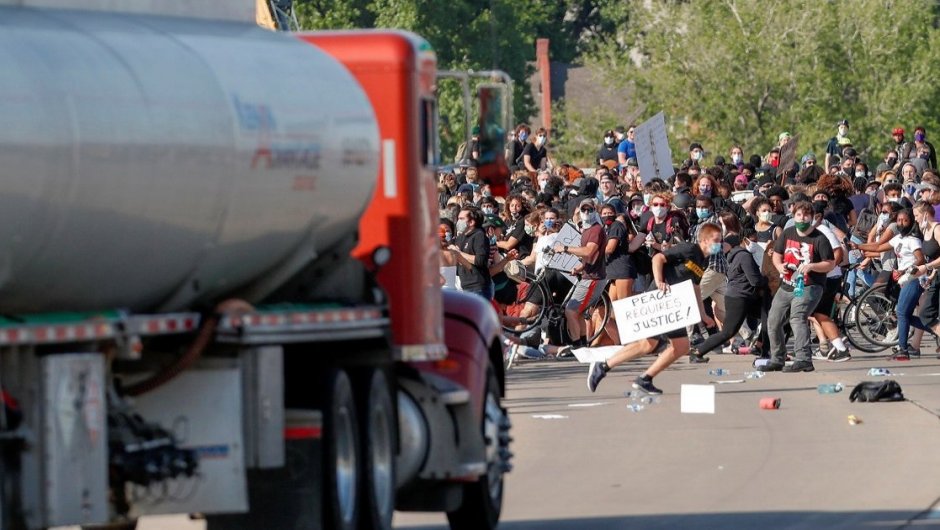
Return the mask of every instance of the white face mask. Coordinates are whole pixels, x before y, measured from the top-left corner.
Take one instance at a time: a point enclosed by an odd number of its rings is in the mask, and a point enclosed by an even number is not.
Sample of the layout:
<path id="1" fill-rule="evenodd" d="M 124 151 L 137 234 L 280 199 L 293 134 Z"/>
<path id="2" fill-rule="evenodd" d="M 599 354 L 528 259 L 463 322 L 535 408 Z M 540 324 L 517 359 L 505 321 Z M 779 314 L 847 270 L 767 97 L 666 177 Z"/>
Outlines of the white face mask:
<path id="1" fill-rule="evenodd" d="M 614 142 L 614 138 L 612 137 L 605 137 L 604 139 L 604 143 L 607 145 L 612 145 Z"/>
<path id="2" fill-rule="evenodd" d="M 734 164 L 738 164 L 742 162 L 743 158 L 742 155 L 738 154 L 733 154 L 732 156 L 731 154 L 732 161 Z"/>
<path id="3" fill-rule="evenodd" d="M 847 131 L 848 129 L 844 126 L 840 126 L 838 129 L 838 136 L 840 137 L 844 137 L 847 135 Z"/>
<path id="4" fill-rule="evenodd" d="M 889 202 L 896 203 L 900 202 L 900 198 L 896 197 L 890 197 L 886 199 Z"/>
<path id="5" fill-rule="evenodd" d="M 583 228 L 588 228 L 595 224 L 600 224 L 600 215 L 595 211 L 587 214 L 582 214 L 581 219 L 581 224 Z"/>
<path id="6" fill-rule="evenodd" d="M 660 206 L 653 206 L 655 207 L 651 207 L 651 211 L 656 218 L 661 218 L 665 216 L 667 212 L 667 208 Z"/>
<path id="7" fill-rule="evenodd" d="M 643 200 L 645 205 L 649 205 L 650 197 L 651 199 L 651 194 L 643 194 Z"/>
<path id="8" fill-rule="evenodd" d="M 773 212 L 769 211 L 761 211 L 763 212 L 758 212 L 758 217 L 760 221 L 767 223 L 771 222 L 772 216 L 773 216 Z"/>

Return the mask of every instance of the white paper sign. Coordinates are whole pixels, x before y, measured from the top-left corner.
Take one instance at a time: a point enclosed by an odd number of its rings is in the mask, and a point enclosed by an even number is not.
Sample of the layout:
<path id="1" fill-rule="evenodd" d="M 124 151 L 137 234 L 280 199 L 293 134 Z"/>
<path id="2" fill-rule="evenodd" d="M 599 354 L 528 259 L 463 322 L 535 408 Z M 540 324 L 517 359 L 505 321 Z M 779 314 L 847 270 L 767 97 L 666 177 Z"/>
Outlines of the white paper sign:
<path id="1" fill-rule="evenodd" d="M 690 279 L 677 285 L 673 285 L 668 293 L 657 290 L 643 293 L 613 302 L 613 308 L 622 344 L 625 344 L 696 324 L 701 321 L 693 284 Z"/>
<path id="2" fill-rule="evenodd" d="M 635 143 L 638 164 L 642 180 L 645 184 L 656 177 L 665 180 L 674 174 L 671 150 L 668 143 L 664 114 L 660 112 L 636 128 L 635 135 Z"/>
<path id="3" fill-rule="evenodd" d="M 715 414 L 715 387 L 712 385 L 698 385 L 682 384 L 680 392 L 680 409 L 681 413 L 696 413 Z"/>
<path id="4" fill-rule="evenodd" d="M 457 289 L 456 281 L 457 283 L 457 270 L 456 266 L 440 266 L 440 273 L 444 280 L 444 284 L 442 287 L 446 289 Z"/>
<path id="5" fill-rule="evenodd" d="M 580 246 L 581 234 L 573 223 L 567 222 L 558 233 L 556 240 L 556 244 L 572 247 L 576 247 Z M 569 273 L 580 263 L 579 258 L 570 254 L 564 253 L 556 253 L 552 257 L 546 267 Z"/>
<path id="6" fill-rule="evenodd" d="M 589 347 L 574 349 L 572 352 L 580 363 L 602 362 L 607 360 L 615 353 L 623 347 L 615 345 L 613 346 Z"/>

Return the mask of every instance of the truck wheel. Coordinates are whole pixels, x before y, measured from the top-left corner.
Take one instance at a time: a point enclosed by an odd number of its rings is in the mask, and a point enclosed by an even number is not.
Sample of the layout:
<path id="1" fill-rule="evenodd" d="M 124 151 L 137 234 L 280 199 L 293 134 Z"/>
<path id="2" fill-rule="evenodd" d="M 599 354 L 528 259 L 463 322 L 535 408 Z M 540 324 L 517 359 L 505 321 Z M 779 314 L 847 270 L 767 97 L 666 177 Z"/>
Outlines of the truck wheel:
<path id="1" fill-rule="evenodd" d="M 358 524 L 360 475 L 359 460 L 359 437 L 357 415 L 352 386 L 349 377 L 344 370 L 336 370 L 330 375 L 324 406 L 324 482 L 323 486 L 324 527 L 340 530 L 355 530 Z"/>
<path id="2" fill-rule="evenodd" d="M 395 503 L 395 446 L 397 422 L 387 377 L 383 371 L 379 369 L 371 372 L 371 376 L 364 382 L 369 385 L 364 387 L 363 411 L 361 417 L 363 449 L 362 511 L 360 517 L 360 528 L 367 530 L 391 530 Z"/>
<path id="3" fill-rule="evenodd" d="M 497 527 L 501 511 L 504 479 L 504 474 L 511 469 L 509 446 L 509 416 L 501 406 L 498 380 L 490 367 L 488 373 L 482 422 L 487 470 L 477 481 L 464 486 L 462 506 L 458 509 L 447 514 L 451 530 L 491 530 Z"/>

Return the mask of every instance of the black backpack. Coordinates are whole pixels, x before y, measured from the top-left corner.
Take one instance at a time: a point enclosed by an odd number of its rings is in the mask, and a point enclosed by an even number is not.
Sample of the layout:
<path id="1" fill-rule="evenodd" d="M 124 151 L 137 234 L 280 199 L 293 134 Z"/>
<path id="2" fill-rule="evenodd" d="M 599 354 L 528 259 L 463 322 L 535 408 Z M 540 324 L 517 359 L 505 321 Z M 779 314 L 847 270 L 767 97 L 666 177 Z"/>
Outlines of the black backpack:
<path id="1" fill-rule="evenodd" d="M 849 396 L 850 401 L 871 402 L 884 402 L 905 401 L 900 385 L 894 380 L 889 379 L 881 381 L 868 381 L 860 383 L 853 389 Z"/>

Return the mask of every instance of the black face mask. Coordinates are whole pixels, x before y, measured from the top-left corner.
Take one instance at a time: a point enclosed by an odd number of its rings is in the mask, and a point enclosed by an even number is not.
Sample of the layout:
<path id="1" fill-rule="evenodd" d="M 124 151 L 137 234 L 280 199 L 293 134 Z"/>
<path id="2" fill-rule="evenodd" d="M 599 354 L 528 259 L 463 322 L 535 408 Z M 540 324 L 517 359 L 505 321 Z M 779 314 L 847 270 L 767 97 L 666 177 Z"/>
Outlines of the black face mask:
<path id="1" fill-rule="evenodd" d="M 908 236 L 912 232 L 914 225 L 912 224 L 905 228 L 900 225 L 898 225 L 898 227 L 902 236 Z"/>

